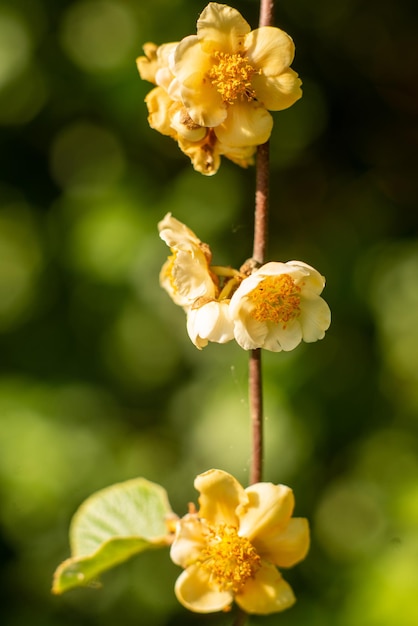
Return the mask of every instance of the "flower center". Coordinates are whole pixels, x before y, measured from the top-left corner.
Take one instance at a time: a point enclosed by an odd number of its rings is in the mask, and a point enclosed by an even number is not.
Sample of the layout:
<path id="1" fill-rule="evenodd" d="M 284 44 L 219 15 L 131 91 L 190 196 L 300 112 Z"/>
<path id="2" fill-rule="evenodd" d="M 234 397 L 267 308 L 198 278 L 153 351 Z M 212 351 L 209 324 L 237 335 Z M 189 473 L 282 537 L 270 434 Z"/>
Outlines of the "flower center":
<path id="1" fill-rule="evenodd" d="M 213 53 L 214 63 L 209 73 L 209 77 L 212 83 L 220 94 L 224 102 L 231 104 L 239 97 L 249 100 L 255 99 L 255 92 L 251 84 L 251 78 L 255 74 L 260 72 L 253 68 L 248 61 L 248 58 L 238 54 L 232 54 L 216 51 Z"/>
<path id="2" fill-rule="evenodd" d="M 249 300 L 253 307 L 250 313 L 255 320 L 261 322 L 271 322 L 277 324 L 283 324 L 284 329 L 288 322 L 296 318 L 300 315 L 300 297 L 301 287 L 297 285 L 290 275 L 286 274 L 282 274 L 277 276 L 268 276 L 259 283 L 256 288 L 247 294 Z"/>
<path id="3" fill-rule="evenodd" d="M 255 549 L 247 538 L 238 536 L 235 528 L 224 524 L 213 528 L 209 528 L 209 538 L 200 558 L 201 566 L 209 572 L 213 582 L 217 584 L 221 591 L 230 591 L 238 593 L 248 579 L 254 576 L 260 566 L 260 558 Z"/>

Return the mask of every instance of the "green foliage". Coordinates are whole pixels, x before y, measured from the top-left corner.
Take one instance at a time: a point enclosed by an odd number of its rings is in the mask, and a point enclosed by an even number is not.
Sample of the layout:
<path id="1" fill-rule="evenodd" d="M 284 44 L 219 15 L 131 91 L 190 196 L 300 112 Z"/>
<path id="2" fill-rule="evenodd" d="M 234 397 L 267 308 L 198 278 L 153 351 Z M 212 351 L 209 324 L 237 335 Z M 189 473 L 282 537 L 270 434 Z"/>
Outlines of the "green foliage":
<path id="1" fill-rule="evenodd" d="M 248 440 L 247 355 L 233 345 L 210 346 L 200 353 L 188 342 L 183 315 L 158 286 L 158 273 L 168 251 L 157 235 L 156 224 L 169 210 L 211 244 L 217 263 L 238 266 L 252 251 L 254 169 L 243 170 L 225 161 L 212 181 L 197 175 L 172 140 L 149 129 L 144 98 L 151 86 L 140 80 L 134 63 L 145 41 L 166 42 L 191 34 L 205 0 L 74 0 L 1 0 L 0 5 L 0 553 L 2 623 L 11 626 L 158 626 L 231 624 L 231 615 L 207 617 L 188 615 L 177 607 L 173 586 L 178 570 L 161 551 L 150 550 L 106 575 L 106 586 L 99 595 L 83 588 L 55 598 L 49 591 L 52 572 L 68 553 L 68 521 L 84 499 L 105 486 L 142 476 L 167 488 L 174 510 L 184 514 L 187 502 L 195 499 L 192 477 L 216 464 L 246 483 L 249 463 Z M 272 177 L 268 260 L 302 259 L 318 268 L 328 279 L 324 294 L 332 309 L 333 322 L 323 342 L 280 355 L 263 354 L 267 436 L 265 480 L 293 485 L 299 514 L 312 520 L 312 547 L 306 562 L 285 574 L 298 595 L 294 609 L 279 616 L 251 620 L 261 626 L 416 626 L 418 448 L 417 219 L 416 80 L 417 4 L 408 0 L 382 2 L 282 0 L 276 3 L 276 23 L 292 35 L 297 48 L 293 66 L 304 82 L 304 97 L 290 110 L 274 114 L 271 163 Z M 258 1 L 242 0 L 232 3 L 255 27 L 258 16 Z"/>
<path id="2" fill-rule="evenodd" d="M 142 478 L 137 478 L 102 490 L 88 498 L 81 506 L 73 518 L 70 531 L 72 557 L 63 562 L 57 569 L 54 577 L 53 592 L 59 594 L 78 586 L 83 586 L 93 582 L 103 572 L 146 550 L 169 545 L 170 539 L 167 524 L 171 511 L 165 490 L 161 487 Z"/>

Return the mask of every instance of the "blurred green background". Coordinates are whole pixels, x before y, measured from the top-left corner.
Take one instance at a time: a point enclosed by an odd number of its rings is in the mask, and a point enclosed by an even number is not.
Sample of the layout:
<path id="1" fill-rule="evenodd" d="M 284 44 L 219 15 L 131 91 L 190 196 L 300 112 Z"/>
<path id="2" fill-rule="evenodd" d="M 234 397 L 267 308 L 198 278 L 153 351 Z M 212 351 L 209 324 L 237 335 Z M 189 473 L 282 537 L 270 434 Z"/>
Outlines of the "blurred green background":
<path id="1" fill-rule="evenodd" d="M 193 476 L 211 467 L 226 469 L 246 483 L 249 469 L 247 354 L 231 343 L 196 351 L 186 335 L 184 315 L 158 286 L 158 273 L 168 251 L 157 235 L 156 224 L 169 210 L 212 246 L 215 263 L 239 266 L 251 253 L 254 170 L 245 171 L 224 160 L 218 175 L 208 179 L 196 173 L 173 141 L 148 128 L 144 97 L 152 86 L 139 79 L 134 62 L 146 41 L 167 42 L 194 33 L 196 19 L 206 2 L 192 0 L 2 0 L 0 7 L 0 487 L 0 621 L 7 626 L 120 626 L 230 625 L 231 615 L 200 616 L 187 613 L 174 599 L 173 586 L 178 570 L 163 551 L 142 556 L 104 576 L 104 590 L 78 590 L 56 598 L 49 593 L 54 567 L 69 554 L 67 532 L 71 517 L 82 500 L 100 487 L 140 475 L 166 486 L 175 512 L 184 514 L 194 494 Z M 284 574 L 294 587 L 299 602 L 288 612 L 250 623 L 287 626 L 415 626 L 418 622 L 418 152 L 417 7 L 413 1 L 284 0 L 277 3 L 275 22 L 294 37 L 297 53 L 293 66 L 304 80 L 304 97 L 291 110 L 276 114 L 272 139 L 271 260 L 300 259 L 313 265 L 327 277 L 325 297 L 332 308 L 333 322 L 324 341 L 288 353 L 264 355 L 266 406 L 266 480 L 290 484 L 296 492 L 296 514 L 311 518 L 313 544 L 307 561 Z M 255 28 L 258 18 L 258 1 L 241 0 L 233 4 Z"/>

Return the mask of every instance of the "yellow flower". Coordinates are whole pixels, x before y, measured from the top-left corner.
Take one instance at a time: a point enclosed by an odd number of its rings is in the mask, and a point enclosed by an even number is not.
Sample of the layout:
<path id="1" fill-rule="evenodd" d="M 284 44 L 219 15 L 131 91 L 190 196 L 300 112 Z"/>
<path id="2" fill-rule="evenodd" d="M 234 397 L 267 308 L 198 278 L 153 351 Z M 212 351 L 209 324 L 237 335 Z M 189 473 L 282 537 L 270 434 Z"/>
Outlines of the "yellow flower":
<path id="1" fill-rule="evenodd" d="M 184 38 L 174 49 L 171 64 L 172 72 L 176 80 L 176 90 L 191 119 L 200 126 L 215 128 L 216 137 L 224 144 L 237 147 L 258 145 L 267 141 L 271 133 L 273 122 L 268 110 L 277 111 L 287 108 L 301 97 L 300 81 L 297 74 L 289 67 L 294 57 L 294 44 L 289 35 L 275 27 L 262 27 L 252 31 L 249 25 L 237 10 L 225 5 L 211 2 L 202 12 L 197 23 L 197 35 Z"/>
<path id="2" fill-rule="evenodd" d="M 225 156 L 242 167 L 246 167 L 254 163 L 255 146 L 230 146 L 220 141 L 212 129 L 196 124 L 190 117 L 180 98 L 178 90 L 178 83 L 171 71 L 172 59 L 177 43 L 164 44 L 159 47 L 152 43 L 146 43 L 144 47 L 145 56 L 137 58 L 137 67 L 142 78 L 158 85 L 148 93 L 145 99 L 149 113 L 148 122 L 153 129 L 176 140 L 180 148 L 191 160 L 195 170 L 205 175 L 214 175 L 220 167 L 221 156 Z"/>
<path id="3" fill-rule="evenodd" d="M 230 315 L 234 323 L 235 338 L 241 347 L 247 350 L 261 348 L 276 352 L 293 350 L 301 341 L 314 342 L 323 338 L 330 324 L 331 316 L 329 307 L 320 296 L 325 284 L 325 279 L 311 266 L 299 261 L 292 261 L 285 263 L 273 262 L 267 263 L 244 280 L 232 296 L 230 304 Z"/>
<path id="4" fill-rule="evenodd" d="M 233 324 L 229 314 L 229 291 L 227 287 L 221 290 L 218 277 L 212 270 L 210 265 L 212 257 L 209 245 L 201 242 L 199 238 L 188 227 L 168 213 L 158 224 L 161 239 L 170 247 L 172 254 L 164 264 L 160 273 L 160 284 L 168 293 L 174 302 L 183 308 L 187 315 L 187 329 L 190 339 L 199 350 L 205 347 L 209 342 L 226 343 L 234 338 Z M 224 267 L 228 275 L 225 281 L 234 276 L 234 271 Z"/>
<path id="5" fill-rule="evenodd" d="M 200 493 L 198 512 L 192 511 L 177 522 L 175 539 L 171 547 L 171 559 L 184 568 L 175 585 L 176 596 L 185 607 L 194 612 L 205 613 L 227 610 L 234 600 L 245 612 L 252 614 L 269 614 L 289 608 L 295 601 L 292 589 L 283 579 L 277 567 L 291 567 L 306 557 L 309 546 L 309 525 L 305 518 L 292 518 L 294 499 L 292 490 L 287 486 L 268 483 L 258 483 L 244 489 L 234 477 L 224 471 L 213 469 L 196 477 L 195 486 Z"/>
<path id="6" fill-rule="evenodd" d="M 168 293 L 174 302 L 187 310 L 200 298 L 211 299 L 216 297 L 218 290 L 216 278 L 210 270 L 211 252 L 209 246 L 201 241 L 188 227 L 173 217 L 170 212 L 159 222 L 158 227 L 161 239 L 170 247 L 172 254 L 165 263 L 160 273 L 160 284 Z"/>

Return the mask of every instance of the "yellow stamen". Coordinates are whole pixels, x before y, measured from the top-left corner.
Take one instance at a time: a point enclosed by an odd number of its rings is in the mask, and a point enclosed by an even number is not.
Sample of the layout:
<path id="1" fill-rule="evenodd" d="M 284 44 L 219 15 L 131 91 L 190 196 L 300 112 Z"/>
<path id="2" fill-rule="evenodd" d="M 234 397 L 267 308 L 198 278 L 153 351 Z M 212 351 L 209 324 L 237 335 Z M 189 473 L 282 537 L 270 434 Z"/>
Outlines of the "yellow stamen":
<path id="1" fill-rule="evenodd" d="M 300 315 L 300 297 L 301 287 L 297 285 L 291 276 L 287 274 L 282 274 L 277 276 L 268 276 L 259 283 L 257 287 L 247 294 L 248 299 L 253 306 L 251 312 L 251 316 L 256 320 L 262 322 L 271 322 L 277 324 L 283 324 L 284 329 L 288 322 L 296 318 Z"/>
<path id="2" fill-rule="evenodd" d="M 199 561 L 202 567 L 208 571 L 213 581 L 221 591 L 231 591 L 235 593 L 239 593 L 247 580 L 254 577 L 260 566 L 260 557 L 248 539 L 237 534 L 237 530 L 232 526 L 220 525 L 215 528 L 210 528 L 207 543 L 201 554 Z"/>
<path id="3" fill-rule="evenodd" d="M 255 69 L 248 61 L 248 58 L 239 54 L 232 54 L 216 51 L 213 53 L 214 63 L 209 73 L 209 77 L 212 83 L 220 94 L 224 102 L 231 104 L 238 98 L 250 100 L 254 100 L 256 95 L 251 83 L 252 76 L 260 71 Z"/>

